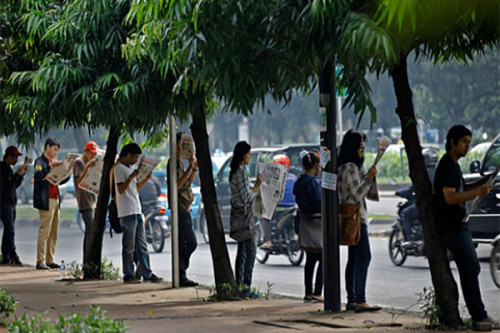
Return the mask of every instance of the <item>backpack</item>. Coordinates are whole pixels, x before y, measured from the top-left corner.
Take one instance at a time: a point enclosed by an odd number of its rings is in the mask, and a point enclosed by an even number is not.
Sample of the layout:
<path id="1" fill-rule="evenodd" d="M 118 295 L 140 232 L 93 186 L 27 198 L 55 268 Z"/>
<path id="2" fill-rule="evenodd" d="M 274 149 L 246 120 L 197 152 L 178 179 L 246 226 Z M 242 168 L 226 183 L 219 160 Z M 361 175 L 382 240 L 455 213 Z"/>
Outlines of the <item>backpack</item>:
<path id="1" fill-rule="evenodd" d="M 116 194 L 114 176 L 114 165 L 110 173 L 111 198 L 111 202 L 109 203 L 108 210 L 108 217 L 110 224 L 110 237 L 113 238 L 113 230 L 117 235 L 123 232 L 118 216 L 116 201 Z"/>

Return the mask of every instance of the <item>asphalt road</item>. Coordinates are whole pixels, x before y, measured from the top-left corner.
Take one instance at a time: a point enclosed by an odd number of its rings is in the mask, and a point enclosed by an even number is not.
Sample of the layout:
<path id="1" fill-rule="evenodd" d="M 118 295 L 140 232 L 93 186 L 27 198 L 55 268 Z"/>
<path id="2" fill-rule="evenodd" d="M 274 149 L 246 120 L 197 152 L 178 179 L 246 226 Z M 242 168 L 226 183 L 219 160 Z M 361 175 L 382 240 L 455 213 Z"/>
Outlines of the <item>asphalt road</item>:
<path id="1" fill-rule="evenodd" d="M 368 302 L 388 307 L 418 311 L 417 293 L 422 292 L 423 288 L 432 286 L 427 261 L 423 258 L 409 257 L 403 267 L 396 267 L 390 261 L 388 254 L 388 238 L 371 238 L 372 254 L 372 261 L 369 273 L 367 287 L 367 296 Z M 303 264 L 297 267 L 291 266 L 285 256 L 271 256 L 266 264 L 255 263 L 253 282 L 260 291 L 265 292 L 267 288 L 267 282 L 272 283 L 271 292 L 300 298 L 303 297 Z M 478 252 L 481 259 L 481 268 L 480 283 L 484 301 L 491 316 L 500 320 L 500 290 L 494 286 L 490 274 L 488 261 L 490 246 L 486 245 L 480 245 Z M 82 250 L 83 234 L 74 223 L 69 227 L 60 227 L 59 238 L 56 249 L 56 258 L 58 262 L 63 259 L 67 262 L 76 261 L 82 263 Z M 207 286 L 214 285 L 212 262 L 209 246 L 202 242 L 201 235 L 198 235 L 199 245 L 192 257 L 191 267 L 188 271 L 189 277 Z M 16 229 L 16 245 L 22 261 L 31 264 L 35 264 L 36 251 L 37 227 L 23 226 Z M 171 281 L 171 262 L 170 239 L 168 239 L 163 253 L 150 252 L 152 268 L 156 274 Z M 103 255 L 111 259 L 117 267 L 121 267 L 121 236 L 117 235 L 112 240 L 107 232 L 104 236 Z M 346 256 L 346 249 L 342 246 L 341 253 L 341 259 L 342 302 L 346 302 L 343 282 L 343 274 Z M 228 250 L 234 267 L 236 244 L 229 241 Z M 458 282 L 458 275 L 453 263 L 452 270 Z M 465 311 L 465 307 L 462 301 L 460 307 L 461 311 Z"/>

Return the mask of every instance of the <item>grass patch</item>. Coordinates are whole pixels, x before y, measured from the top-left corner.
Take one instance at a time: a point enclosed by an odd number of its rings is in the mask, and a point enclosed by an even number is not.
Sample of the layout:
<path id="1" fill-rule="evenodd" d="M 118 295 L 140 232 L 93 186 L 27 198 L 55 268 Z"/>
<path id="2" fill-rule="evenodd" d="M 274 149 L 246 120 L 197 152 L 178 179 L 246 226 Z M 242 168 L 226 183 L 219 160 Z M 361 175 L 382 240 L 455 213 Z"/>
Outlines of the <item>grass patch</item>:
<path id="1" fill-rule="evenodd" d="M 39 214 L 38 210 L 32 207 L 17 207 L 16 210 L 16 219 L 39 219 Z M 73 207 L 61 207 L 60 212 L 60 220 L 67 219 L 75 220 L 76 216 L 76 209 Z"/>

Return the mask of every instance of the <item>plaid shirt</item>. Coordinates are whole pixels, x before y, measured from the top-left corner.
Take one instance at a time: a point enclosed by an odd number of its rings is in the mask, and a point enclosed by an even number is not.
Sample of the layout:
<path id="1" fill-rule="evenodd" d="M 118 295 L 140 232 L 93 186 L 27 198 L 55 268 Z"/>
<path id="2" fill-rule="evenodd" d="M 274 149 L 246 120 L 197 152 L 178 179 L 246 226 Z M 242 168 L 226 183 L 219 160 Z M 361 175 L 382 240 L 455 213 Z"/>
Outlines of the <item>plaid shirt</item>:
<path id="1" fill-rule="evenodd" d="M 348 161 L 348 163 L 341 165 L 339 169 L 338 181 L 339 195 L 339 204 L 361 204 L 361 217 L 362 223 L 367 223 L 367 214 L 365 198 L 376 201 L 380 200 L 379 199 L 378 191 L 376 181 L 369 179 L 362 168 L 358 168 L 354 163 Z"/>
<path id="2" fill-rule="evenodd" d="M 254 196 L 254 194 L 251 188 L 248 174 L 246 170 L 241 166 L 235 171 L 235 172 L 232 176 L 230 183 L 231 200 L 231 204 L 232 208 L 242 208 L 252 203 Z"/>

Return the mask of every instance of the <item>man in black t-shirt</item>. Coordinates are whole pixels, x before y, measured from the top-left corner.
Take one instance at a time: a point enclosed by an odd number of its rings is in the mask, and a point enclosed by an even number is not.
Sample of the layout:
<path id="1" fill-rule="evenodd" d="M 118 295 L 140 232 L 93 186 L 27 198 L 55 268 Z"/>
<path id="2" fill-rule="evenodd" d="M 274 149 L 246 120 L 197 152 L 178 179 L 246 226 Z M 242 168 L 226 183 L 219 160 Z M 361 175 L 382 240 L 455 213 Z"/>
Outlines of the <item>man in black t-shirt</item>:
<path id="1" fill-rule="evenodd" d="M 435 175 L 434 188 L 436 206 L 437 228 L 443 242 L 453 255 L 459 274 L 464 298 L 469 312 L 476 325 L 487 325 L 491 328 L 493 320 L 488 316 L 482 301 L 478 278 L 480 271 L 480 266 L 472 240 L 472 236 L 467 223 L 463 222 L 466 213 L 465 202 L 478 196 L 482 198 L 488 194 L 491 189 L 491 185 L 484 185 L 490 176 L 487 176 L 472 184 L 465 184 L 458 162 L 460 158 L 465 156 L 469 148 L 472 134 L 465 126 L 455 125 L 449 131 L 446 138 L 446 153 L 441 159 L 437 167 Z"/>

